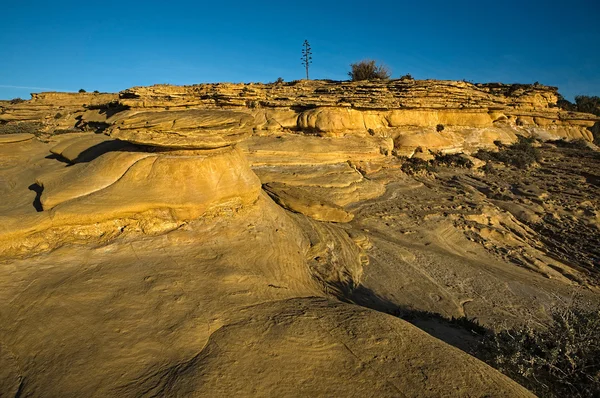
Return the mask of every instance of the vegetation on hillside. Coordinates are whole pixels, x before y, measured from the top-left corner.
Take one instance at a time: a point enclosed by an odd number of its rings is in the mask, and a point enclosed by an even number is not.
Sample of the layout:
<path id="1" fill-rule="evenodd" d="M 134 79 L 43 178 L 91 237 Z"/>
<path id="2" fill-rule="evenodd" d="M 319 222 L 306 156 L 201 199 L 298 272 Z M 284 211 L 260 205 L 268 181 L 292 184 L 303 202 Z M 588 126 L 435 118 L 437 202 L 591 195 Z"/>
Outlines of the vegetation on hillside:
<path id="1" fill-rule="evenodd" d="M 478 341 L 469 351 L 470 353 L 519 383 L 541 397 L 600 397 L 600 309 L 590 309 L 589 305 L 574 297 L 571 303 L 551 309 L 551 321 L 542 327 L 539 323 L 534 327 L 534 321 L 524 326 L 495 332 L 481 325 L 476 320 L 464 317 L 456 318 L 446 318 L 436 313 L 417 311 L 391 311 L 392 314 L 418 326 L 420 320 L 432 319 L 450 327 L 457 328 Z"/>
<path id="2" fill-rule="evenodd" d="M 522 136 L 518 136 L 518 141 L 511 145 L 507 146 L 498 141 L 494 142 L 499 149 L 497 152 L 485 150 L 480 150 L 474 155 L 475 157 L 485 161 L 490 161 L 492 160 L 514 166 L 520 169 L 525 169 L 542 159 L 538 149 L 533 144 L 536 140 L 533 138 L 527 138 Z"/>
<path id="3" fill-rule="evenodd" d="M 552 324 L 545 329 L 539 330 L 529 325 L 515 330 L 505 330 L 485 337 L 478 354 L 486 362 L 542 397 L 600 397 L 600 310 L 586 310 L 574 306 L 552 311 Z"/>
<path id="4" fill-rule="evenodd" d="M 600 96 L 590 96 L 580 95 L 575 97 L 575 103 L 570 102 L 563 97 L 559 95 L 559 99 L 557 105 L 561 108 L 568 111 L 590 113 L 600 117 Z"/>

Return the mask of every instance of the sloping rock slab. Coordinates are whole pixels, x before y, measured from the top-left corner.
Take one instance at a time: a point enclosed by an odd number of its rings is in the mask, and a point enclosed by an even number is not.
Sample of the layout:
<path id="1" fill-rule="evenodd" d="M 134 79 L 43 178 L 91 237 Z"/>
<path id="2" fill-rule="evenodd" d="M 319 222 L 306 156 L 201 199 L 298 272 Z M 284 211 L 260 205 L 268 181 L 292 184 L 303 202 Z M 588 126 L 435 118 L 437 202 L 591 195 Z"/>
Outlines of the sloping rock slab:
<path id="1" fill-rule="evenodd" d="M 0 144 L 11 143 L 27 141 L 32 139 L 35 137 L 33 134 L 27 133 L 22 133 L 18 134 L 8 134 L 0 135 Z"/>
<path id="2" fill-rule="evenodd" d="M 148 153 L 136 152 L 110 152 L 101 156 L 93 162 L 76 164 L 38 177 L 35 183 L 44 188 L 40 200 L 44 210 L 49 210 L 59 204 L 103 189 L 114 183 L 124 175 L 130 167 L 138 161 L 150 156 L 157 156 Z"/>
<path id="3" fill-rule="evenodd" d="M 291 211 L 301 213 L 314 219 L 321 221 L 340 222 L 344 223 L 352 220 L 354 216 L 339 206 L 313 194 L 309 190 L 280 183 L 271 183 L 263 185 L 263 188 L 275 201 L 283 207 Z"/>

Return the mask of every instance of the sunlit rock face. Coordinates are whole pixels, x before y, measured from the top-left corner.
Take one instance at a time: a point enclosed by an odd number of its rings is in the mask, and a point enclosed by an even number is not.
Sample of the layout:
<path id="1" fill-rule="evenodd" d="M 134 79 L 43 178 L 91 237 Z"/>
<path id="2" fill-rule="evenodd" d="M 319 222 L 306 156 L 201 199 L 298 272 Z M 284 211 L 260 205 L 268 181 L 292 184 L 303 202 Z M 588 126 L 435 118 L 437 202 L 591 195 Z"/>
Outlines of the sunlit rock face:
<path id="1" fill-rule="evenodd" d="M 425 80 L 421 81 L 393 80 L 388 82 L 377 81 L 363 82 L 304 81 L 275 84 L 208 84 L 192 86 L 172 86 L 164 85 L 132 88 L 121 93 L 119 103 L 134 109 L 224 108 L 242 110 L 255 116 L 255 131 L 265 134 L 279 131 L 292 130 L 326 136 L 359 135 L 371 134 L 392 137 L 400 151 L 406 151 L 415 146 L 403 139 L 416 134 L 423 148 L 445 151 L 468 150 L 492 145 L 494 139 L 508 142 L 514 139 L 514 134 L 539 135 L 543 138 L 581 138 L 592 141 L 591 128 L 597 120 L 593 115 L 561 111 L 557 106 L 557 88 L 539 85 L 472 84 L 466 82 Z M 438 125 L 442 125 L 444 129 L 438 132 Z"/>
<path id="2" fill-rule="evenodd" d="M 181 111 L 142 112 L 134 111 L 126 111 L 118 114 L 108 121 L 113 125 L 109 130 L 110 137 L 133 143 L 164 148 L 193 149 L 210 149 L 228 146 L 241 141 L 251 135 L 254 119 L 245 113 L 222 110 L 185 110 Z"/>
<path id="3" fill-rule="evenodd" d="M 201 111 L 152 113 L 155 117 L 146 130 L 139 114 L 123 113 L 113 124 L 116 140 L 100 134 L 80 134 L 66 136 L 49 149 L 53 157 L 70 163 L 38 174 L 34 181 L 40 190 L 39 199 L 40 212 L 25 220 L 9 219 L 4 225 L 4 237 L 10 247 L 16 247 L 21 236 L 69 226 L 96 226 L 95 230 L 88 233 L 101 235 L 114 230 L 114 226 L 98 226 L 111 220 L 123 220 L 131 229 L 133 224 L 145 233 L 157 233 L 176 228 L 186 222 L 208 215 L 212 216 L 240 210 L 257 202 L 261 189 L 261 184 L 242 151 L 233 145 L 249 133 L 243 126 L 251 119 L 248 115 L 226 111 Z"/>
<path id="4" fill-rule="evenodd" d="M 73 166 L 40 176 L 36 181 L 44 190 L 40 200 L 44 210 L 54 209 L 55 213 L 81 213 L 85 218 L 95 214 L 99 217 L 114 218 L 130 214 L 138 214 L 154 209 L 170 209 L 175 220 L 187 220 L 196 218 L 209 211 L 228 206 L 236 207 L 251 204 L 257 200 L 260 189 L 260 183 L 241 151 L 231 145 L 245 135 L 244 124 L 250 119 L 247 115 L 215 110 L 201 111 L 153 112 L 149 115 L 126 112 L 114 121 L 110 131 L 119 140 L 115 142 L 95 136 L 74 139 L 52 149 L 53 153 L 76 162 Z M 95 146 L 117 145 L 122 142 L 135 144 L 106 151 L 88 162 L 77 162 L 84 148 L 88 147 L 85 152 L 93 151 Z"/>

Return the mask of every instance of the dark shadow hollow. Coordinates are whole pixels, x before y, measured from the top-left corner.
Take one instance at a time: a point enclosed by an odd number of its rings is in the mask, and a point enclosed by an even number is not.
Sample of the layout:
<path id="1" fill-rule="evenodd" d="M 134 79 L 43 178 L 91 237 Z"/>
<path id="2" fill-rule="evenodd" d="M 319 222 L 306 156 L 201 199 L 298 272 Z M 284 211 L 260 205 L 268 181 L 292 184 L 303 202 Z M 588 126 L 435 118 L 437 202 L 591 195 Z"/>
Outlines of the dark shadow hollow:
<path id="1" fill-rule="evenodd" d="M 456 318 L 448 318 L 438 313 L 413 309 L 397 305 L 367 288 L 359 285 L 350 292 L 346 291 L 342 301 L 354 304 L 388 314 L 404 320 L 423 330 L 427 333 L 463 351 L 476 356 L 475 347 L 469 344 L 465 344 L 464 340 L 461 336 L 477 341 L 485 336 L 493 333 L 493 331 L 481 325 L 475 320 L 464 317 Z M 433 323 L 439 327 L 428 327 L 425 325 Z"/>
<path id="2" fill-rule="evenodd" d="M 30 190 L 35 192 L 36 196 L 33 202 L 33 205 L 37 212 L 41 212 L 44 210 L 43 209 L 40 198 L 44 188 L 37 184 L 32 184 L 27 188 Z"/>

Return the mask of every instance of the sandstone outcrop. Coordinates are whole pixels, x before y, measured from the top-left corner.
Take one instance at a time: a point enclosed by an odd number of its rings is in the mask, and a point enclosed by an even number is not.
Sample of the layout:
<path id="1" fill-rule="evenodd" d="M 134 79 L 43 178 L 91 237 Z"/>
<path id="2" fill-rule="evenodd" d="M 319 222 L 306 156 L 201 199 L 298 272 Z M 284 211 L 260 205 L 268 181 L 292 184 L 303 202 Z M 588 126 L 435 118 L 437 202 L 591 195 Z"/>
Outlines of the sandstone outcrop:
<path id="1" fill-rule="evenodd" d="M 491 145 L 494 139 L 508 140 L 500 131 L 508 127 L 515 132 L 528 135 L 545 133 L 545 138 L 581 138 L 592 141 L 591 128 L 599 119 L 591 115 L 563 111 L 555 106 L 558 98 L 556 88 L 539 85 L 473 84 L 465 82 L 426 80 L 422 81 L 394 80 L 387 82 L 351 82 L 305 81 L 276 84 L 210 84 L 180 87 L 163 85 L 132 88 L 121 93 L 119 103 L 134 109 L 222 108 L 242 110 L 254 115 L 257 131 L 296 130 L 331 136 L 370 133 L 395 138 L 436 130 L 438 125 L 443 125 L 445 132 L 460 131 L 464 128 L 488 128 L 488 134 L 479 138 L 479 146 Z M 451 137 L 452 145 L 431 143 L 434 150 L 461 149 L 463 143 L 460 136 Z M 423 141 L 420 146 L 429 148 L 428 141 Z M 497 137 L 489 137 L 495 132 L 499 133 Z"/>
<path id="2" fill-rule="evenodd" d="M 168 148 L 189 149 L 212 149 L 232 145 L 248 137 L 252 132 L 253 118 L 244 113 L 222 110 L 184 110 L 179 111 L 144 112 L 128 111 L 118 113 L 112 118 L 108 120 L 111 125 L 108 133 L 111 137 L 137 144 Z"/>
<path id="3" fill-rule="evenodd" d="M 72 130 L 76 127 L 83 127 L 82 120 L 87 112 L 99 113 L 101 121 L 106 119 L 108 109 L 115 104 L 118 99 L 118 94 L 110 93 L 70 93 L 46 92 L 31 94 L 31 99 L 27 101 L 19 101 L 0 104 L 0 124 L 5 123 L 17 124 L 34 122 L 39 124 L 39 131 L 49 133 L 59 130 Z"/>
<path id="4" fill-rule="evenodd" d="M 8 143 L 12 143 L 26 141 L 33 139 L 35 137 L 33 134 L 29 133 L 21 133 L 19 134 L 12 134 L 0 135 L 0 144 Z"/>
<path id="5" fill-rule="evenodd" d="M 402 157 L 433 157 L 432 152 L 471 152 L 525 135 L 590 139 L 599 119 L 589 115 L 564 112 L 555 107 L 557 90 L 549 87 L 404 80 L 385 82 L 304 81 L 279 84 L 220 84 L 138 87 L 115 94 L 40 94 L 23 103 L 0 103 L 0 124 L 13 134 L 0 135 L 0 374 L 0 396 L 181 396 L 284 395 L 471 396 L 524 397 L 532 394 L 492 368 L 460 350 L 479 337 L 454 325 L 439 327 L 444 317 L 467 317 L 491 328 L 547 319 L 552 308 L 582 285 L 586 297 L 597 299 L 594 262 L 597 257 L 597 157 L 593 151 L 584 155 L 590 168 L 575 170 L 569 164 L 580 155 L 575 148 L 564 156 L 545 148 L 536 169 L 525 172 L 494 162 L 492 172 L 443 166 L 434 173 L 406 174 Z M 440 339 L 436 339 L 400 318 L 413 313 L 412 322 Z M 568 253 L 576 237 L 582 255 Z M 421 311 L 440 315 L 440 319 L 419 318 Z M 534 184 L 548 175 L 550 186 Z M 573 236 L 562 239 L 565 225 Z"/>
<path id="6" fill-rule="evenodd" d="M 252 171 L 244 154 L 232 144 L 245 133 L 238 121 L 247 119 L 245 114 L 239 115 L 232 112 L 214 110 L 193 112 L 210 132 L 209 137 L 201 132 L 195 144 L 192 135 L 176 139 L 171 131 L 160 132 L 154 123 L 146 132 L 138 125 L 131 141 L 145 143 L 142 147 L 130 142 L 118 133 L 120 140 L 112 140 L 106 136 L 90 133 L 67 135 L 51 148 L 51 152 L 73 164 L 38 175 L 35 182 L 40 187 L 39 202 L 42 212 L 23 220 L 9 218 L 4 224 L 0 234 L 8 247 L 19 247 L 19 237 L 67 226 L 88 226 L 112 220 L 145 219 L 161 219 L 167 229 L 206 215 L 238 210 L 257 201 L 261 187 L 259 179 Z M 231 120 L 237 120 L 241 131 L 228 126 Z M 216 148 L 187 150 L 181 147 L 204 148 Z M 154 228 L 146 226 L 148 232 Z"/>

